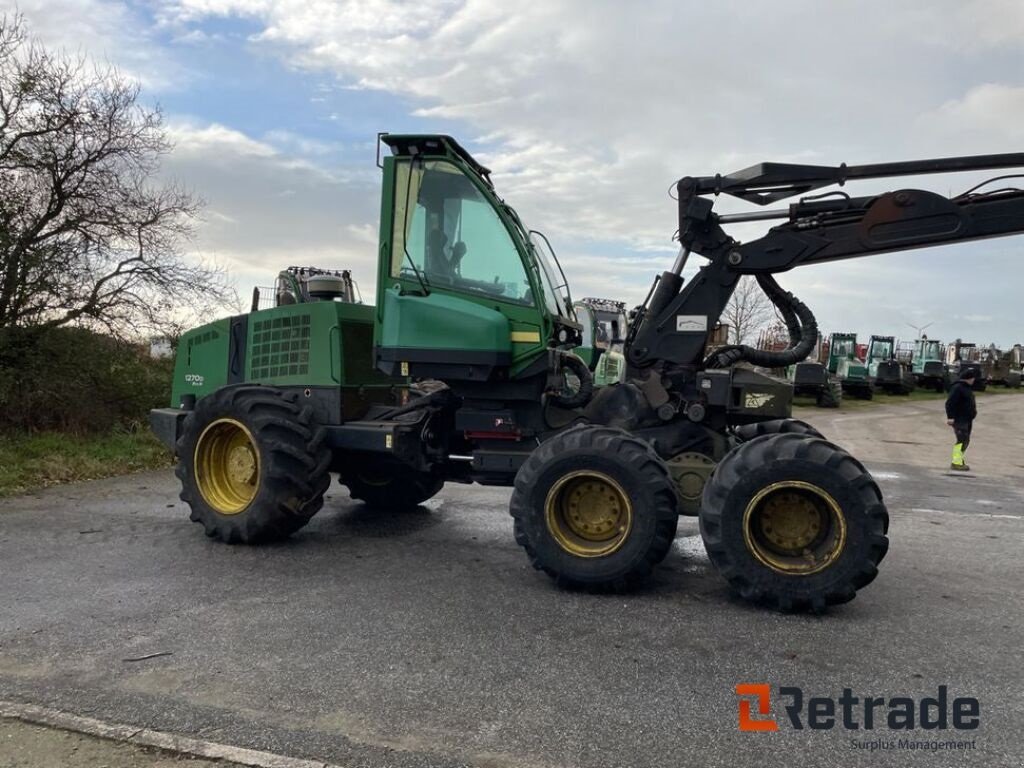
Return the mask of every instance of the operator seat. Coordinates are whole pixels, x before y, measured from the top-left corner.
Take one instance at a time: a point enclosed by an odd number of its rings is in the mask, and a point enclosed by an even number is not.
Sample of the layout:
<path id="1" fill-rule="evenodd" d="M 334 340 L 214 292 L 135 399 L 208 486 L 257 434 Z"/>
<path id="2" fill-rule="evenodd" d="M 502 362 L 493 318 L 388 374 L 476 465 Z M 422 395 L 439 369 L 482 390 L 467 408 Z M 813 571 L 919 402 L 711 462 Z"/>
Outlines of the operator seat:
<path id="1" fill-rule="evenodd" d="M 439 229 L 433 229 L 428 233 L 425 260 L 425 272 L 429 278 L 441 278 L 450 283 L 452 276 L 452 268 L 444 251 L 447 240 L 447 236 Z"/>

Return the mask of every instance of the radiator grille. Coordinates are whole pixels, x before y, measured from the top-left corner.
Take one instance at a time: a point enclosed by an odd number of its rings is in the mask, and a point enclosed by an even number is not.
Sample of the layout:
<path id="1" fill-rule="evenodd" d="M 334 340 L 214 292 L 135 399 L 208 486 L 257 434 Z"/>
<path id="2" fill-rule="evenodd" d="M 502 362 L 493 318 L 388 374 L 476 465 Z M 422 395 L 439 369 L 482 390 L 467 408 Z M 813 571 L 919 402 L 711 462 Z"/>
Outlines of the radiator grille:
<path id="1" fill-rule="evenodd" d="M 251 378 L 255 380 L 285 376 L 306 375 L 309 371 L 309 358 L 311 323 L 310 314 L 283 316 L 256 322 L 253 331 L 253 353 Z"/>

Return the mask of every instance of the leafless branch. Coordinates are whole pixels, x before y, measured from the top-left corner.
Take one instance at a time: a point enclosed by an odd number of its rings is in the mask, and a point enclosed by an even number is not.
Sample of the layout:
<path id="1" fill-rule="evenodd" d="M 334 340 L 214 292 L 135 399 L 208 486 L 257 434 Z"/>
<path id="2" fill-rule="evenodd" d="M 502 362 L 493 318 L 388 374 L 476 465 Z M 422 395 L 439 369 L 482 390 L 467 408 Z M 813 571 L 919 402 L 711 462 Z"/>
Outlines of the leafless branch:
<path id="1" fill-rule="evenodd" d="M 174 309 L 218 304 L 230 296 L 222 270 L 186 259 L 181 248 L 188 242 L 199 203 L 188 191 L 156 181 L 160 160 L 170 149 L 159 110 L 140 106 L 138 86 L 111 68 L 45 49 L 29 35 L 20 16 L 0 16 L 0 329 L 29 326 L 45 329 L 70 324 L 99 325 L 119 335 L 164 328 L 173 321 Z"/>

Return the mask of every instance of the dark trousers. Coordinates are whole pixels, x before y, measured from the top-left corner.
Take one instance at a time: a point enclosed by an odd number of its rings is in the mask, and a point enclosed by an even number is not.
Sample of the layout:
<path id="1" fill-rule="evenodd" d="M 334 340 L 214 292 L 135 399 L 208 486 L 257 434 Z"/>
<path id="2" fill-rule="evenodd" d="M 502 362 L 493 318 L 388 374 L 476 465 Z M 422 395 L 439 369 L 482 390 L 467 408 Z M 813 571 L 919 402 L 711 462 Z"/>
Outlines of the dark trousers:
<path id="1" fill-rule="evenodd" d="M 953 428 L 955 434 L 956 442 L 962 444 L 962 450 L 966 451 L 970 442 L 972 427 L 973 423 L 970 421 L 954 421 Z"/>

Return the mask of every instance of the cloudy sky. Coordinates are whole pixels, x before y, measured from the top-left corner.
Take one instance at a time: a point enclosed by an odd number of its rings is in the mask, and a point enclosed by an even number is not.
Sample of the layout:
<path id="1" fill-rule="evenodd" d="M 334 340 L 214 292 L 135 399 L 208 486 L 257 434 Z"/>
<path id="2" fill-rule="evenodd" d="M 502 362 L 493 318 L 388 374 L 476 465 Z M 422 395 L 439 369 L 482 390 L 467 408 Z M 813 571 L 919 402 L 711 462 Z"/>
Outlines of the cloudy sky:
<path id="1" fill-rule="evenodd" d="M 564 263 L 575 294 L 642 299 L 654 275 L 671 264 L 676 211 L 667 189 L 679 176 L 730 172 L 764 160 L 851 164 L 1024 149 L 1024 4 L 1015 0 L 940 0 L 825 3 L 808 0 L 625 3 L 612 0 L 552 0 L 519 4 L 496 0 L 134 0 L 19 0 L 17 6 L 43 41 L 107 60 L 142 82 L 146 100 L 162 105 L 176 147 L 164 171 L 195 190 L 208 203 L 194 249 L 230 267 L 242 295 L 289 263 L 351 268 L 369 300 L 373 290 L 379 183 L 374 157 L 376 131 L 452 133 L 493 171 L 496 187 L 531 227 L 547 232 Z M 814 308 L 824 329 L 913 336 L 912 323 L 933 336 L 1006 344 L 1023 340 L 1024 237 L 800 268 L 779 279 Z M 957 193 L 980 178 L 903 179 L 894 184 Z M 855 194 L 882 190 L 868 183 L 846 188 Z"/>

